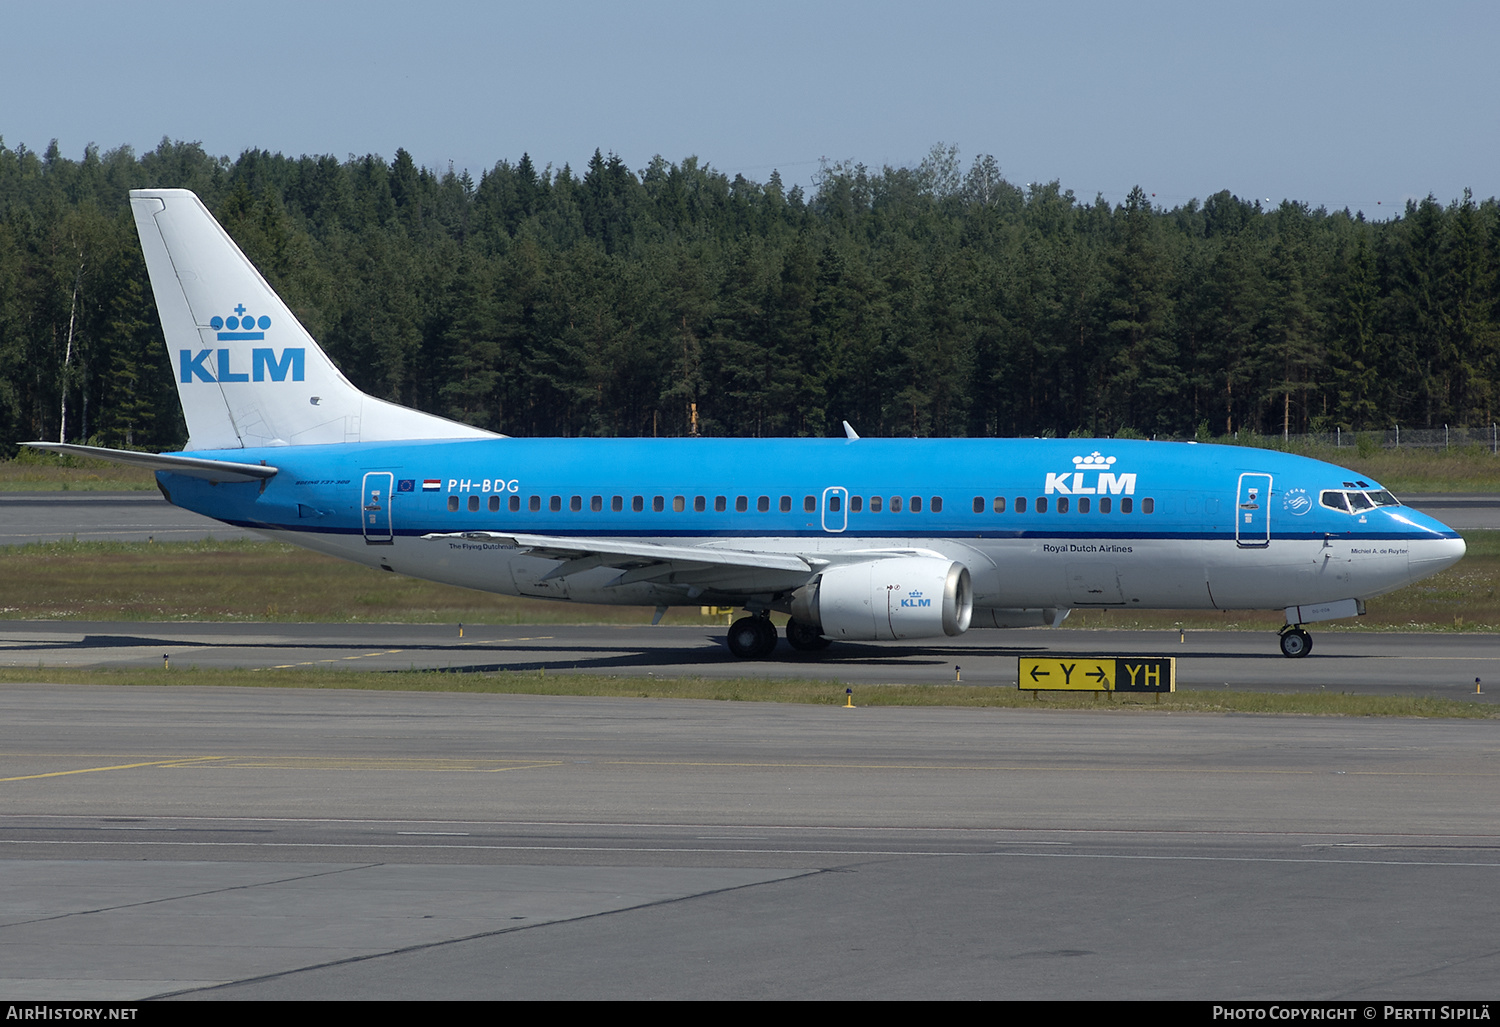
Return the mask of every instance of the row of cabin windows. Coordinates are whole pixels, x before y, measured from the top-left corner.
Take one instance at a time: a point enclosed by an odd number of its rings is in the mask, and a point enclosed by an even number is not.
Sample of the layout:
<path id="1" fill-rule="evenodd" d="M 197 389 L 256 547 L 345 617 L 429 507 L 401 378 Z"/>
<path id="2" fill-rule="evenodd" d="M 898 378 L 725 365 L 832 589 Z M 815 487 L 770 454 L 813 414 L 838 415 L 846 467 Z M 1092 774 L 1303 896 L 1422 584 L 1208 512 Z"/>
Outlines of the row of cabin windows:
<path id="1" fill-rule="evenodd" d="M 872 496 L 868 500 L 869 512 L 900 512 L 904 509 L 916 513 L 924 510 L 924 497 Z M 984 497 L 975 496 L 972 511 L 983 514 L 987 505 L 997 514 L 1007 511 L 1007 497 L 995 497 L 988 503 Z M 1103 514 L 1114 513 L 1112 496 L 1097 498 L 1097 511 Z M 849 496 L 849 512 L 864 512 L 865 496 Z M 526 508 L 533 513 L 541 511 L 543 496 L 526 496 Z M 1077 512 L 1087 514 L 1093 510 L 1091 497 L 1076 497 Z M 1023 496 L 1014 498 L 1011 508 L 1017 514 L 1028 512 L 1028 498 Z M 943 497 L 933 496 L 926 501 L 926 507 L 933 513 L 943 512 Z M 1055 512 L 1068 513 L 1072 508 L 1069 497 L 1055 497 Z M 509 512 L 521 512 L 522 496 L 513 494 L 506 497 Z M 584 496 L 575 495 L 568 498 L 568 510 L 575 512 L 583 511 Z M 1049 512 L 1049 497 L 1035 498 L 1032 508 L 1037 514 Z M 687 510 L 688 497 L 672 496 L 671 507 L 675 513 Z M 588 499 L 590 512 L 603 512 L 604 496 L 594 495 Z M 1134 500 L 1130 497 L 1120 497 L 1119 512 L 1126 515 L 1134 512 Z M 841 513 L 842 496 L 835 494 L 828 497 L 828 512 Z M 652 512 L 664 512 L 668 497 L 655 496 L 650 498 Z M 722 513 L 728 509 L 728 497 L 716 495 L 713 499 L 713 511 Z M 563 497 L 554 494 L 548 500 L 548 510 L 558 513 L 563 509 Z M 803 512 L 817 513 L 817 496 L 807 495 L 803 501 Z M 644 512 L 646 496 L 635 496 L 629 500 L 632 512 Z M 756 501 L 756 512 L 770 512 L 771 496 L 759 496 Z M 696 496 L 691 499 L 693 512 L 707 511 L 707 497 Z M 501 495 L 490 494 L 487 504 L 490 513 L 501 511 Z M 625 496 L 610 496 L 610 511 L 624 511 Z M 734 511 L 741 513 L 749 511 L 749 496 L 737 496 Z M 793 507 L 792 496 L 780 496 L 779 512 L 790 513 Z M 468 495 L 467 508 L 471 513 L 480 511 L 480 495 Z M 1141 500 L 1141 513 L 1154 513 L 1154 499 L 1148 497 Z M 456 513 L 460 508 L 461 496 L 449 495 L 448 510 Z"/>
<path id="2" fill-rule="evenodd" d="M 888 502 L 883 497 L 873 496 L 868 499 L 870 512 L 901 512 L 904 507 L 912 512 L 923 512 L 925 500 L 920 496 L 890 496 Z M 526 497 L 526 509 L 531 512 L 541 512 L 543 499 L 539 494 Z M 675 513 L 687 510 L 688 496 L 671 496 L 671 508 Z M 828 512 L 841 513 L 843 502 L 841 494 L 828 496 Z M 803 512 L 817 513 L 818 497 L 807 494 L 802 502 Z M 652 512 L 662 512 L 666 510 L 667 497 L 657 495 L 650 498 Z M 771 512 L 771 497 L 762 495 L 755 500 L 756 512 Z M 865 508 L 865 497 L 851 496 L 848 504 L 850 512 L 862 512 Z M 574 495 L 568 498 L 568 510 L 575 512 L 583 511 L 584 496 Z M 513 494 L 506 497 L 509 512 L 521 512 L 522 496 Z M 927 508 L 935 514 L 943 511 L 943 497 L 933 496 L 926 501 Z M 749 512 L 751 497 L 739 496 L 734 499 L 735 512 Z M 593 495 L 588 500 L 590 512 L 603 512 L 604 496 Z M 492 513 L 501 511 L 502 497 L 491 493 L 487 502 L 488 511 Z M 707 511 L 708 497 L 696 496 L 691 499 L 693 512 Z M 646 497 L 638 495 L 630 498 L 631 512 L 645 511 Z M 616 495 L 609 499 L 611 512 L 623 512 L 626 497 Z M 563 496 L 553 495 L 547 501 L 549 511 L 560 512 L 563 508 Z M 713 512 L 727 512 L 728 496 L 714 496 Z M 784 495 L 779 498 L 779 512 L 788 513 L 793 510 L 793 497 Z M 479 512 L 480 495 L 468 495 L 466 505 L 469 512 Z M 459 512 L 462 498 L 458 495 L 448 495 L 449 512 Z"/>
<path id="3" fill-rule="evenodd" d="M 1006 513 L 1008 500 L 1002 496 L 994 497 L 992 502 L 987 504 L 985 497 L 977 496 L 973 498 L 973 513 L 984 513 L 988 504 L 995 513 Z M 1072 508 L 1069 496 L 1055 497 L 1055 509 L 1057 513 L 1068 513 Z M 1097 499 L 1099 513 L 1108 514 L 1114 512 L 1112 497 L 1104 496 Z M 1077 513 L 1090 513 L 1093 508 L 1091 497 L 1076 497 Z M 1134 513 L 1134 500 L 1130 497 L 1121 497 L 1119 501 L 1119 513 L 1126 514 Z M 1036 513 L 1046 513 L 1049 509 L 1049 497 L 1044 496 L 1035 498 L 1033 508 Z M 1014 498 L 1012 509 L 1016 513 L 1026 513 L 1028 508 L 1028 498 L 1023 496 Z M 1141 513 L 1154 514 L 1154 498 L 1141 499 Z"/>

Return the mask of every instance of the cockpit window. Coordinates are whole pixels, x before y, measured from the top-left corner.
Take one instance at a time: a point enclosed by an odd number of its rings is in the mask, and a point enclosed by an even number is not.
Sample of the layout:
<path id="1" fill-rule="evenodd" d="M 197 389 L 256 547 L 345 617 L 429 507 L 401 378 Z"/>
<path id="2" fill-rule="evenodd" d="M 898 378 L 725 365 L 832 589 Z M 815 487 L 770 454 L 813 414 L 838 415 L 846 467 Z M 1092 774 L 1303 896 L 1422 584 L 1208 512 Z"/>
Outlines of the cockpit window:
<path id="1" fill-rule="evenodd" d="M 1357 513 L 1383 506 L 1399 506 L 1402 504 L 1387 490 L 1376 490 L 1371 492 L 1326 490 L 1321 493 L 1320 502 L 1326 508 L 1348 513 Z"/>

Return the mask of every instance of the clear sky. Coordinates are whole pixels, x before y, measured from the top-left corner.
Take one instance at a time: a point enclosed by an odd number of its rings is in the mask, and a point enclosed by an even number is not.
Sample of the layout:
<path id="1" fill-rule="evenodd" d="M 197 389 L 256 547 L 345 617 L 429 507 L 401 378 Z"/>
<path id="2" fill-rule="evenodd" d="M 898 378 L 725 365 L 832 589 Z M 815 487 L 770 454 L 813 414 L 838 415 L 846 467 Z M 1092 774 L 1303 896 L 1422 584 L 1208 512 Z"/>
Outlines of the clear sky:
<path id="1" fill-rule="evenodd" d="M 419 3 L 261 0 L 234 4 L 159 0 L 0 0 L 0 139 L 40 150 L 56 137 L 66 157 L 80 158 L 86 143 L 151 150 L 162 137 L 200 142 L 216 156 L 257 147 L 288 154 L 391 155 L 401 146 L 427 167 L 483 170 L 528 151 L 537 163 L 583 167 L 596 147 L 639 170 L 657 153 L 674 162 L 693 154 L 719 170 L 763 181 L 778 167 L 787 183 L 811 183 L 821 158 L 894 166 L 916 164 L 938 141 L 958 146 L 965 168 L 976 154 L 993 153 L 1007 178 L 1018 184 L 1055 179 L 1086 201 L 1099 193 L 1116 203 L 1137 183 L 1168 207 L 1227 188 L 1242 197 L 1359 209 L 1378 218 L 1429 192 L 1446 204 L 1469 186 L 1478 199 L 1500 195 L 1500 4 L 1489 2 L 1260 3 L 917 0 L 853 2 L 618 0 Z"/>

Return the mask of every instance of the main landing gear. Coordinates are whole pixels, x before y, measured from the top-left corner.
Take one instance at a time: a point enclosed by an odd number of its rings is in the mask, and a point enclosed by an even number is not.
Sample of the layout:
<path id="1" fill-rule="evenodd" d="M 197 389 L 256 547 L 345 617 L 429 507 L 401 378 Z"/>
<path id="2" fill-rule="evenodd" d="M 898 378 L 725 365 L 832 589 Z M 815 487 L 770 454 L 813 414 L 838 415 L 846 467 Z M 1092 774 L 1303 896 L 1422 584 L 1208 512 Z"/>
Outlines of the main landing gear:
<path id="1" fill-rule="evenodd" d="M 1289 658 L 1298 658 L 1305 657 L 1312 649 L 1312 639 L 1309 633 L 1299 625 L 1287 624 L 1281 629 L 1279 641 L 1282 654 Z"/>
<path id="2" fill-rule="evenodd" d="M 778 637 L 776 629 L 766 615 L 753 615 L 739 619 L 732 623 L 728 630 L 727 643 L 730 650 L 736 657 L 744 659 L 763 659 L 769 656 L 776 646 Z"/>
<path id="3" fill-rule="evenodd" d="M 817 628 L 794 619 L 789 619 L 786 625 L 786 635 L 788 643 L 795 649 L 801 651 L 816 651 L 826 648 L 831 644 L 831 640 L 823 636 Z"/>
<path id="4" fill-rule="evenodd" d="M 730 651 L 737 657 L 744 659 L 764 659 L 770 656 L 776 647 L 778 636 L 775 627 L 767 616 L 756 614 L 736 620 L 728 629 L 727 642 Z M 787 641 L 796 650 L 806 652 L 821 650 L 831 644 L 830 640 L 822 636 L 818 629 L 795 619 L 787 621 L 786 631 Z"/>

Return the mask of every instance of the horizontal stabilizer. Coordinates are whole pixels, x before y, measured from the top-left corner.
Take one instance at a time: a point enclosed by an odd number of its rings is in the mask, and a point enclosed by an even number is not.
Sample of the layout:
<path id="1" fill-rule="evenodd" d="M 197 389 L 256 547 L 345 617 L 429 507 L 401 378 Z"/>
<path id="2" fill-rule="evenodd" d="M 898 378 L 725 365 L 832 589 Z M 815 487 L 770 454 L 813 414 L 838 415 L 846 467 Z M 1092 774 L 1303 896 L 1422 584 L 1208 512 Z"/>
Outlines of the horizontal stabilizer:
<path id="1" fill-rule="evenodd" d="M 103 460 L 161 471 L 167 471 L 216 483 L 249 482 L 273 478 L 278 472 L 278 468 L 261 463 L 253 464 L 175 455 L 158 454 L 61 443 L 30 442 L 21 444 L 30 448 L 62 454 Z"/>

